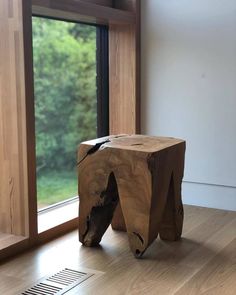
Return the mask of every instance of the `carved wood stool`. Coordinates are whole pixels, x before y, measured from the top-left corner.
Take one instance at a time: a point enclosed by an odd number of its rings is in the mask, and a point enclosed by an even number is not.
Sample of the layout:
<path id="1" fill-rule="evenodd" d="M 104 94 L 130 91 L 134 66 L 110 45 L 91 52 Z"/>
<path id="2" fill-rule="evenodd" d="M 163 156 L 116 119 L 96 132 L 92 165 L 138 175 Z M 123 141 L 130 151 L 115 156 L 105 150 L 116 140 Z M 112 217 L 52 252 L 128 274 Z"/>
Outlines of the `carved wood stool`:
<path id="1" fill-rule="evenodd" d="M 181 237 L 183 222 L 183 207 L 181 197 L 181 189 L 184 167 L 185 141 L 179 139 L 160 137 L 153 137 L 138 135 L 121 135 L 106 137 L 84 142 L 80 145 L 78 153 L 79 193 L 79 241 L 87 246 L 97 246 L 108 227 L 112 222 L 112 229 L 127 231 L 131 250 L 136 257 L 140 257 L 159 234 L 161 239 L 174 241 Z"/>

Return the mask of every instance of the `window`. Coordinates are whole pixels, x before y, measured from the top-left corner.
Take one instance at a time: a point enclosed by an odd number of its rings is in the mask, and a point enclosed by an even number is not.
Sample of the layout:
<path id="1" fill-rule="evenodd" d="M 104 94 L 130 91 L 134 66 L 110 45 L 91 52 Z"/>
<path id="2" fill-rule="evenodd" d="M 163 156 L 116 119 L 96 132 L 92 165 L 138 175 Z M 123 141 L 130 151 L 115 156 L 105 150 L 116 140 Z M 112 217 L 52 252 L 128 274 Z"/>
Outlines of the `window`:
<path id="1" fill-rule="evenodd" d="M 133 0 L 131 6 L 128 0 L 122 1 L 108 1 L 87 1 L 86 5 L 80 1 L 73 1 L 73 11 L 67 0 L 60 0 L 60 6 L 54 1 L 42 1 L 34 0 L 30 1 L 16 0 L 14 5 L 5 6 L 5 2 L 13 1 L 0 1 L 4 7 L 1 21 L 4 28 L 9 28 L 1 32 L 4 43 L 1 49 L 2 70 L 5 74 L 0 76 L 0 82 L 3 86 L 4 94 L 0 98 L 5 116 L 0 116 L 0 123 L 2 127 L 0 156 L 2 160 L 1 167 L 2 174 L 0 196 L 1 201 L 0 224 L 0 232 L 7 235 L 1 241 L 0 258 L 15 254 L 36 244 L 47 241 L 52 238 L 68 231 L 76 227 L 79 218 L 74 218 L 70 221 L 44 232 L 37 233 L 37 220 L 38 216 L 37 212 L 36 185 L 35 128 L 34 124 L 35 116 L 34 104 L 32 54 L 31 30 L 32 24 L 32 14 L 43 17 L 63 19 L 96 23 L 97 51 L 97 128 L 98 136 L 105 135 L 108 131 L 108 75 L 109 77 L 109 107 L 112 113 L 110 117 L 110 129 L 113 134 L 139 132 L 139 111 L 140 105 L 139 80 L 140 46 L 139 29 L 140 1 Z M 109 76 L 107 67 L 108 45 L 108 28 L 109 30 Z M 14 21 L 14 26 L 10 25 Z"/>
<path id="2" fill-rule="evenodd" d="M 33 17 L 33 48 L 34 76 L 36 144 L 37 176 L 37 196 L 38 210 L 42 211 L 46 208 L 51 208 L 68 200 L 76 200 L 77 194 L 77 181 L 76 152 L 78 144 L 83 141 L 108 134 L 108 105 L 107 98 L 108 94 L 107 87 L 108 82 L 107 67 L 107 31 L 105 27 L 98 27 L 90 25 L 40 17 Z"/>

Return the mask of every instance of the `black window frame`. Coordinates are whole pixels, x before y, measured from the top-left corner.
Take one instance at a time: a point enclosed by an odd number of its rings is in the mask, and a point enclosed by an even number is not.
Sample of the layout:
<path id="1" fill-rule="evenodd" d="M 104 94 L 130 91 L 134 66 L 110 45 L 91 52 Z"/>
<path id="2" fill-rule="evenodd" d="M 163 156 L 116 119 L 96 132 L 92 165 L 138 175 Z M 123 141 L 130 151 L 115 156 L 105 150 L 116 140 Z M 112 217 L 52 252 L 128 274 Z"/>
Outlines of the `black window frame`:
<path id="1" fill-rule="evenodd" d="M 96 56 L 97 64 L 97 119 L 97 137 L 101 137 L 109 135 L 109 41 L 108 26 L 97 26 L 97 41 L 96 39 L 97 47 L 97 52 Z"/>

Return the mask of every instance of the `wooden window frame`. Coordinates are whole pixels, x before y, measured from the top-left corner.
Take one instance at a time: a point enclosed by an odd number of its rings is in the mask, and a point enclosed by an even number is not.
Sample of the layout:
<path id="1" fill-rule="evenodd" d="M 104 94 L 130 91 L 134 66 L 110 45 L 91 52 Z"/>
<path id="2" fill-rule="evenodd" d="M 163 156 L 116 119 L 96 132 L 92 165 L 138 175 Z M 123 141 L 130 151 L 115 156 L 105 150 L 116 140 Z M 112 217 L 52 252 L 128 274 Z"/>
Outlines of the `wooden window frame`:
<path id="1" fill-rule="evenodd" d="M 78 227 L 78 218 L 74 219 L 42 233 L 38 234 L 37 225 L 36 171 L 35 138 L 34 93 L 33 74 L 32 31 L 32 14 L 84 22 L 107 25 L 109 28 L 109 130 L 110 134 L 117 134 L 124 133 L 131 134 L 140 133 L 140 0 L 71 0 L 9 0 L 10 3 L 17 2 L 22 8 L 22 19 L 18 20 L 22 25 L 22 36 L 24 67 L 24 85 L 25 95 L 24 99 L 25 103 L 26 123 L 26 134 L 27 180 L 28 195 L 25 199 L 25 210 L 28 227 L 23 241 L 14 242 L 3 250 L 0 251 L 0 258 L 4 258 L 15 254 L 23 250 L 56 237 Z"/>

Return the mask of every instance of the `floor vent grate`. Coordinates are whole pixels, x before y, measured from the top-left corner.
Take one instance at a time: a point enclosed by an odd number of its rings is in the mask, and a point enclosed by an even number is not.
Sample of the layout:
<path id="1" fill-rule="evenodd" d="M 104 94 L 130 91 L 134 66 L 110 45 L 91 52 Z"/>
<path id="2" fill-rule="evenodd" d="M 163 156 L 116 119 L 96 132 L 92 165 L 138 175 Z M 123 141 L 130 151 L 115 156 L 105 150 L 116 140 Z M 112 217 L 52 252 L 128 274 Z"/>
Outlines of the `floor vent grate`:
<path id="1" fill-rule="evenodd" d="M 64 294 L 73 288 L 89 278 L 95 274 L 91 273 L 87 273 L 81 272 L 67 268 L 66 268 L 61 271 L 48 277 L 43 279 L 37 283 L 37 284 L 32 287 L 21 293 L 23 295 L 55 295 L 53 294 L 59 295 Z"/>

